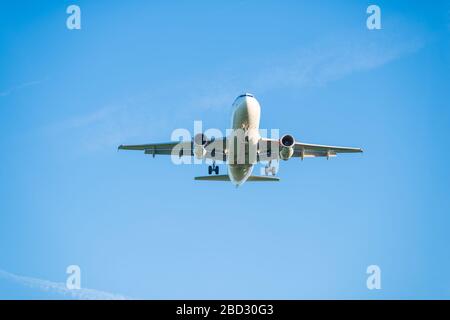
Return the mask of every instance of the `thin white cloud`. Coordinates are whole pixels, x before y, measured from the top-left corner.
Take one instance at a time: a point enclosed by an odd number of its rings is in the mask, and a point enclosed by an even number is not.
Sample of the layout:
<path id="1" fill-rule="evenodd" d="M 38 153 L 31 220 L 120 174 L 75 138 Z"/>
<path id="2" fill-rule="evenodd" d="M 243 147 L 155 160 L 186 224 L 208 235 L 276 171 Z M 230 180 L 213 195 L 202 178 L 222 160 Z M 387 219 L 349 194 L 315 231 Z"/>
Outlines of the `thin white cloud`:
<path id="1" fill-rule="evenodd" d="M 42 128 L 44 133 L 52 136 L 59 135 L 64 135 L 68 141 L 74 141 L 78 144 L 77 149 L 92 151 L 105 150 L 114 150 L 119 145 L 125 143 L 131 143 L 135 140 L 150 139 L 157 133 L 172 127 L 173 115 L 180 111 L 182 106 L 186 106 L 186 104 L 178 103 L 171 101 L 166 103 L 163 108 L 156 108 L 152 106 L 161 106 L 161 101 L 165 100 L 169 93 L 168 92 L 160 95 L 146 93 L 143 97 L 137 96 L 105 106 L 93 111 L 72 116 L 56 123 L 50 124 Z"/>
<path id="2" fill-rule="evenodd" d="M 245 70 L 239 69 L 233 74 L 219 71 L 218 76 L 210 76 L 207 83 L 202 81 L 196 82 L 196 86 L 192 91 L 205 93 L 194 98 L 190 105 L 203 109 L 220 109 L 230 105 L 236 95 L 245 91 L 260 94 L 277 88 L 294 89 L 309 87 L 320 87 L 344 78 L 355 73 L 369 71 L 383 66 L 418 50 L 426 44 L 419 32 L 415 37 L 408 37 L 402 32 L 388 34 L 382 30 L 377 34 L 369 34 L 365 33 L 355 34 L 348 33 L 348 39 L 328 37 L 320 39 L 314 43 L 291 49 L 289 52 L 280 52 L 276 54 L 248 62 Z"/>
<path id="3" fill-rule="evenodd" d="M 71 290 L 66 287 L 65 283 L 54 282 L 46 280 L 18 275 L 10 273 L 6 271 L 0 269 L 0 277 L 31 288 L 46 292 L 56 293 L 66 297 L 83 300 L 123 300 L 128 298 L 121 295 L 114 294 L 102 291 L 91 289 L 83 288 L 76 290 Z"/>
<path id="4" fill-rule="evenodd" d="M 259 73 L 252 85 L 260 90 L 265 90 L 280 87 L 303 87 L 322 86 L 328 83 L 339 80 L 354 73 L 368 71 L 380 67 L 421 48 L 424 44 L 421 39 L 401 39 L 377 37 L 366 37 L 360 36 L 358 42 L 354 39 L 337 41 L 333 40 L 322 41 L 307 48 L 301 49 L 294 53 L 277 60 L 284 62 L 275 64 Z"/>
<path id="5" fill-rule="evenodd" d="M 111 113 L 115 112 L 119 108 L 112 107 L 108 107 L 110 108 L 104 108 L 100 109 L 88 114 L 74 117 L 70 119 L 65 123 L 63 123 L 63 126 L 69 129 L 74 129 L 90 125 L 91 124 L 101 121 L 108 117 Z"/>
<path id="6" fill-rule="evenodd" d="M 107 147 L 110 148 L 118 145 L 123 142 L 126 138 L 134 136 L 136 132 L 140 132 L 145 129 L 142 119 L 136 116 L 136 112 L 126 104 L 107 106 L 88 113 L 72 116 L 62 121 L 47 126 L 43 129 L 47 134 L 56 135 L 65 134 L 68 140 L 74 138 L 78 141 L 81 141 L 81 147 L 90 150 L 95 150 Z"/>
<path id="7" fill-rule="evenodd" d="M 4 97 L 9 95 L 15 92 L 16 91 L 32 86 L 34 86 L 42 83 L 45 80 L 34 80 L 36 81 L 31 81 L 20 84 L 12 87 L 6 90 L 2 91 L 0 91 L 0 97 Z"/>

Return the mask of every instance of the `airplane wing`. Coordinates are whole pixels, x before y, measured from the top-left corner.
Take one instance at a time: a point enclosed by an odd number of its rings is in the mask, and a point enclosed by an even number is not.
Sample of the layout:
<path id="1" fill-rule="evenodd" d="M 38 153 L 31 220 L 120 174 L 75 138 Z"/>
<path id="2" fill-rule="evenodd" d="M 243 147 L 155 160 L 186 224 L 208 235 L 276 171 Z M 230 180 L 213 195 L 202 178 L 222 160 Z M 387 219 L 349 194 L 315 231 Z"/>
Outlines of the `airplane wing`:
<path id="1" fill-rule="evenodd" d="M 313 157 L 333 157 L 340 153 L 359 153 L 364 151 L 360 148 L 348 147 L 333 146 L 295 142 L 294 147 L 293 145 L 294 151 L 292 157 L 298 157 L 302 158 Z M 268 139 L 262 138 L 260 141 L 260 148 L 259 148 L 262 160 L 271 160 L 278 159 L 279 155 L 278 151 L 280 147 L 278 140 L 272 139 Z M 266 152 L 269 150 L 277 150 L 274 152 Z"/>
<path id="2" fill-rule="evenodd" d="M 194 154 L 194 145 L 192 141 L 185 142 L 174 142 L 134 145 L 119 145 L 118 150 L 135 150 L 144 151 L 145 154 L 156 155 L 193 156 Z M 331 146 L 296 142 L 294 146 L 294 152 L 293 157 L 307 158 L 308 157 L 333 157 L 340 153 L 356 153 L 363 152 L 361 148 L 345 147 Z M 274 139 L 268 139 L 262 138 L 259 143 L 260 160 L 273 160 L 279 158 L 279 141 Z M 212 142 L 205 147 L 206 153 L 205 158 L 220 161 L 226 161 L 226 140 L 223 138 Z M 273 150 L 275 152 L 267 152 Z"/>
<path id="3" fill-rule="evenodd" d="M 326 157 L 335 156 L 339 153 L 360 153 L 364 151 L 361 148 L 347 147 L 332 146 L 312 144 L 300 143 L 295 143 L 294 148 L 294 157 Z"/>
<path id="4" fill-rule="evenodd" d="M 172 155 L 181 157 L 182 156 L 194 156 L 194 145 L 192 141 L 185 141 L 183 142 L 178 142 L 156 143 L 151 144 L 129 145 L 121 145 L 117 148 L 120 150 L 133 150 L 144 151 L 145 154 L 156 155 Z M 213 141 L 205 147 L 206 153 L 205 158 L 216 160 L 220 160 L 225 161 L 226 157 L 224 149 L 224 139 L 220 139 Z"/>
<path id="5" fill-rule="evenodd" d="M 183 153 L 186 153 L 186 155 L 192 155 L 192 142 L 170 142 L 166 143 L 143 144 L 137 145 L 121 145 L 117 148 L 120 150 L 133 150 L 144 151 L 145 154 L 158 155 L 171 155 L 174 148 L 183 149 Z"/>

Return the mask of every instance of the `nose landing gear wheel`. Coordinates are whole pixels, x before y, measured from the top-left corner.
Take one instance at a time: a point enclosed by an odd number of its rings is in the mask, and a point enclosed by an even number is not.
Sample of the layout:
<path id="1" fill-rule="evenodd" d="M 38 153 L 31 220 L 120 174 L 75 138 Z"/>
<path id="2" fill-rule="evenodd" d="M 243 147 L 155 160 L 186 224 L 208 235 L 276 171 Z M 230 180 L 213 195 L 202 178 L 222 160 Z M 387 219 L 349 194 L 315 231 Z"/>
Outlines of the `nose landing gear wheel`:
<path id="1" fill-rule="evenodd" d="M 272 167 L 270 168 L 271 170 L 270 169 L 272 176 L 275 176 L 276 174 L 276 167 Z"/>
<path id="2" fill-rule="evenodd" d="M 271 165 L 272 163 L 273 162 L 269 161 L 269 164 L 265 166 L 264 171 L 265 169 L 265 175 L 268 176 L 269 174 L 269 173 L 273 176 L 277 175 L 276 174 L 276 167 Z"/>
<path id="3" fill-rule="evenodd" d="M 265 167 L 265 175 L 267 175 L 271 174 L 273 176 L 277 175 L 276 174 L 276 168 L 274 167 Z"/>

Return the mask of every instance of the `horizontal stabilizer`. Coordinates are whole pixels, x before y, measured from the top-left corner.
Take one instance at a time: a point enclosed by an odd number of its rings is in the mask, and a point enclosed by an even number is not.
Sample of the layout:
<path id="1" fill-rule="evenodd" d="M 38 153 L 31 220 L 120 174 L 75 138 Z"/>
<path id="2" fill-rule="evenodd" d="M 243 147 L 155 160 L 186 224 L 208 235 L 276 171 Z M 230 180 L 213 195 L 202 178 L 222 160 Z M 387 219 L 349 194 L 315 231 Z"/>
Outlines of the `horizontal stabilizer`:
<path id="1" fill-rule="evenodd" d="M 248 181 L 252 181 L 256 182 L 261 181 L 277 181 L 281 180 L 277 177 L 271 176 L 251 176 L 246 180 Z"/>
<path id="2" fill-rule="evenodd" d="M 210 175 L 208 176 L 202 176 L 196 177 L 193 179 L 197 180 L 212 181 L 230 181 L 230 179 L 228 175 Z"/>
<path id="3" fill-rule="evenodd" d="M 208 176 L 201 176 L 193 178 L 196 180 L 211 181 L 230 181 L 230 179 L 228 175 L 210 175 Z M 269 176 L 250 176 L 246 181 L 253 182 L 273 181 L 277 181 L 281 180 L 277 177 Z"/>

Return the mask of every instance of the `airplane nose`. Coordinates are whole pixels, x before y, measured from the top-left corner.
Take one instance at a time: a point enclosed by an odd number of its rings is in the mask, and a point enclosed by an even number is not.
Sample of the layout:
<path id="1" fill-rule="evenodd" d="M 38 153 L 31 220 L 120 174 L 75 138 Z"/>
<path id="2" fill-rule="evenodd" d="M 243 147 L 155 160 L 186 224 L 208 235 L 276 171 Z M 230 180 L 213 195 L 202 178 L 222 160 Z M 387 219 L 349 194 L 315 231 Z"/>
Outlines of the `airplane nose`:
<path id="1" fill-rule="evenodd" d="M 235 103 L 246 101 L 247 101 L 252 98 L 254 98 L 254 95 L 253 95 L 249 93 L 245 93 L 240 95 L 235 99 Z"/>

